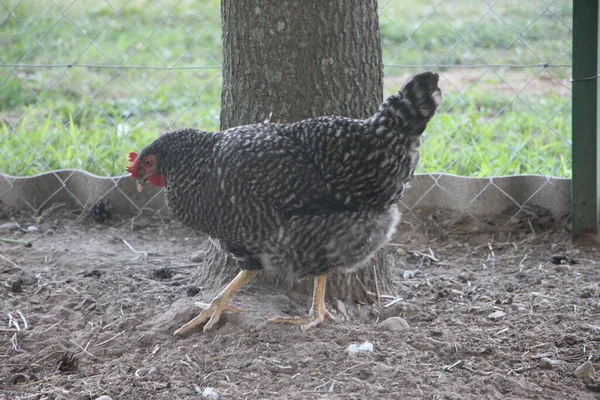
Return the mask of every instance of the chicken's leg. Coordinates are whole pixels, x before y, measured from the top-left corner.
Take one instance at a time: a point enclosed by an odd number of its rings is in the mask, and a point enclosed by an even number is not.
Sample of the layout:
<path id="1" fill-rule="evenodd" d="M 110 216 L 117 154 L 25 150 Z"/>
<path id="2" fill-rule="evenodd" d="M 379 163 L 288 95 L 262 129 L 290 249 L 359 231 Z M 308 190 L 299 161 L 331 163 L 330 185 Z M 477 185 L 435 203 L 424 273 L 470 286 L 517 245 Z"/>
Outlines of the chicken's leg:
<path id="1" fill-rule="evenodd" d="M 221 314 L 225 311 L 240 312 L 240 309 L 230 305 L 229 302 L 233 295 L 237 292 L 257 274 L 258 270 L 242 270 L 211 302 L 199 315 L 175 331 L 173 335 L 177 335 L 185 333 L 208 320 L 203 329 L 204 333 L 208 331 L 219 321 Z"/>
<path id="2" fill-rule="evenodd" d="M 314 289 L 311 309 L 307 317 L 279 318 L 274 318 L 269 320 L 270 322 L 279 323 L 286 323 L 302 325 L 301 328 L 303 331 L 314 327 L 318 325 L 326 319 L 334 320 L 335 319 L 325 307 L 325 297 L 327 274 L 319 275 L 314 277 Z"/>

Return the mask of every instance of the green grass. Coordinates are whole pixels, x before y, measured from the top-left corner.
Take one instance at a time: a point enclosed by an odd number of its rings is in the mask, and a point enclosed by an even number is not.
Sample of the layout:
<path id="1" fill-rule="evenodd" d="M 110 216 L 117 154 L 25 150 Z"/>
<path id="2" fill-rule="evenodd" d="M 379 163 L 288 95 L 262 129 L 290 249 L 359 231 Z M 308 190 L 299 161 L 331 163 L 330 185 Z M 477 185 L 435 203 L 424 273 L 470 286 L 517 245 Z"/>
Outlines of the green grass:
<path id="1" fill-rule="evenodd" d="M 525 98 L 515 101 L 505 108 L 501 114 L 497 114 L 495 110 L 489 114 L 483 106 L 487 103 L 475 100 L 476 96 L 469 96 L 464 100 L 447 96 L 446 101 L 451 102 L 458 99 L 457 111 L 442 113 L 434 120 L 435 127 L 427 132 L 422 154 L 421 172 L 445 172 L 454 174 L 478 177 L 521 174 L 538 174 L 569 177 L 571 172 L 570 157 L 570 110 L 568 99 L 560 98 L 556 96 L 546 99 L 548 110 L 556 110 L 556 114 L 538 115 L 531 111 L 529 103 L 538 100 L 534 98 Z M 470 104 L 477 104 L 482 108 L 478 110 Z"/>
<path id="2" fill-rule="evenodd" d="M 162 1 L 136 0 L 103 2 L 56 0 L 41 8 L 35 0 L 1 0 L 0 5 L 0 64 L 32 65 L 18 68 L 0 67 L 0 172 L 22 177 L 60 168 L 81 168 L 102 176 L 122 174 L 128 151 L 140 149 L 167 129 L 186 126 L 211 130 L 219 128 L 221 44 L 218 2 L 207 0 Z M 393 0 L 380 2 L 382 42 L 386 76 L 386 94 L 390 94 L 407 76 L 432 64 L 439 65 L 447 98 L 426 135 L 420 172 L 443 172 L 472 176 L 488 176 L 533 173 L 570 177 L 571 119 L 568 89 L 564 89 L 571 68 L 552 68 L 540 73 L 540 68 L 455 68 L 470 65 L 502 64 L 506 65 L 571 64 L 570 43 L 571 0 L 557 0 L 546 10 L 543 2 L 501 1 L 492 10 L 483 1 Z M 89 66 L 71 68 L 37 67 L 43 65 L 72 63 Z M 122 65 L 129 68 L 102 68 L 107 65 Z M 195 66 L 210 67 L 203 69 L 186 69 Z M 165 70 L 174 65 L 183 69 Z"/>

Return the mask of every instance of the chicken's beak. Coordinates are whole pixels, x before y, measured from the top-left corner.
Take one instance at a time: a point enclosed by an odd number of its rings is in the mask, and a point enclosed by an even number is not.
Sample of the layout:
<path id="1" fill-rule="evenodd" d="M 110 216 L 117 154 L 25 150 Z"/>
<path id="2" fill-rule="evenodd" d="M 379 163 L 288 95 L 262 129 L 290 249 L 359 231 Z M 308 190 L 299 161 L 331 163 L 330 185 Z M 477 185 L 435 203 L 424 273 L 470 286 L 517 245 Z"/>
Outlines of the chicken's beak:
<path id="1" fill-rule="evenodd" d="M 140 194 L 143 190 L 143 185 L 147 182 L 147 178 L 145 177 L 141 178 L 138 178 L 136 181 L 136 187 L 139 193 L 140 191 Z"/>

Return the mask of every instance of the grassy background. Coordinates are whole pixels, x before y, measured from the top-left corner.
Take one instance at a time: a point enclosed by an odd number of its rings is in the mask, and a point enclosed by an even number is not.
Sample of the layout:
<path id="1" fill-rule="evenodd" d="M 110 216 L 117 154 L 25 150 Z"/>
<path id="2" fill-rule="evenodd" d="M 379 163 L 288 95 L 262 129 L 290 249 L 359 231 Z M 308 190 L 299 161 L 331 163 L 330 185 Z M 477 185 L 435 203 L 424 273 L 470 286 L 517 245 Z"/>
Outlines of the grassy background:
<path id="1" fill-rule="evenodd" d="M 59 168 L 81 168 L 100 175 L 121 175 L 129 151 L 139 149 L 169 128 L 188 126 L 211 130 L 219 128 L 221 39 L 218 2 L 191 0 L 176 1 L 126 0 L 97 1 L 47 0 L 0 0 L 0 106 L 0 172 L 21 177 Z M 393 0 L 380 2 L 382 42 L 386 76 L 386 94 L 391 94 L 412 73 L 437 64 L 447 97 L 426 138 L 420 172 L 444 172 L 472 176 L 489 176 L 532 173 L 569 177 L 571 132 L 570 94 L 571 34 L 571 0 L 556 0 L 548 7 L 541 1 L 500 0 L 491 8 L 481 0 Z M 541 68 L 545 63 L 567 67 Z M 49 67 L 73 63 L 78 67 Z M 487 64 L 505 65 L 488 69 Z M 118 70 L 107 66 L 125 66 Z"/>

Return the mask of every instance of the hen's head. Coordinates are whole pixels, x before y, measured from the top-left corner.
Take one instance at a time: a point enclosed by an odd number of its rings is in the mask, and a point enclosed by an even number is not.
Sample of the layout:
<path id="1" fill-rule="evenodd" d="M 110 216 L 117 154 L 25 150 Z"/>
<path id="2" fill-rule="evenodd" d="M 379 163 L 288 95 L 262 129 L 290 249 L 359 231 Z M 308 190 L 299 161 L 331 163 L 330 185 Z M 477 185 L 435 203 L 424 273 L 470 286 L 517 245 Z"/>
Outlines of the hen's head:
<path id="1" fill-rule="evenodd" d="M 139 155 L 134 152 L 129 153 L 129 160 L 131 163 L 126 169 L 132 178 L 136 179 L 138 192 L 142 192 L 144 183 L 149 182 L 158 187 L 164 187 L 166 184 L 166 177 L 160 170 L 158 163 L 158 159 L 156 154 L 150 153 L 144 151 Z"/>

